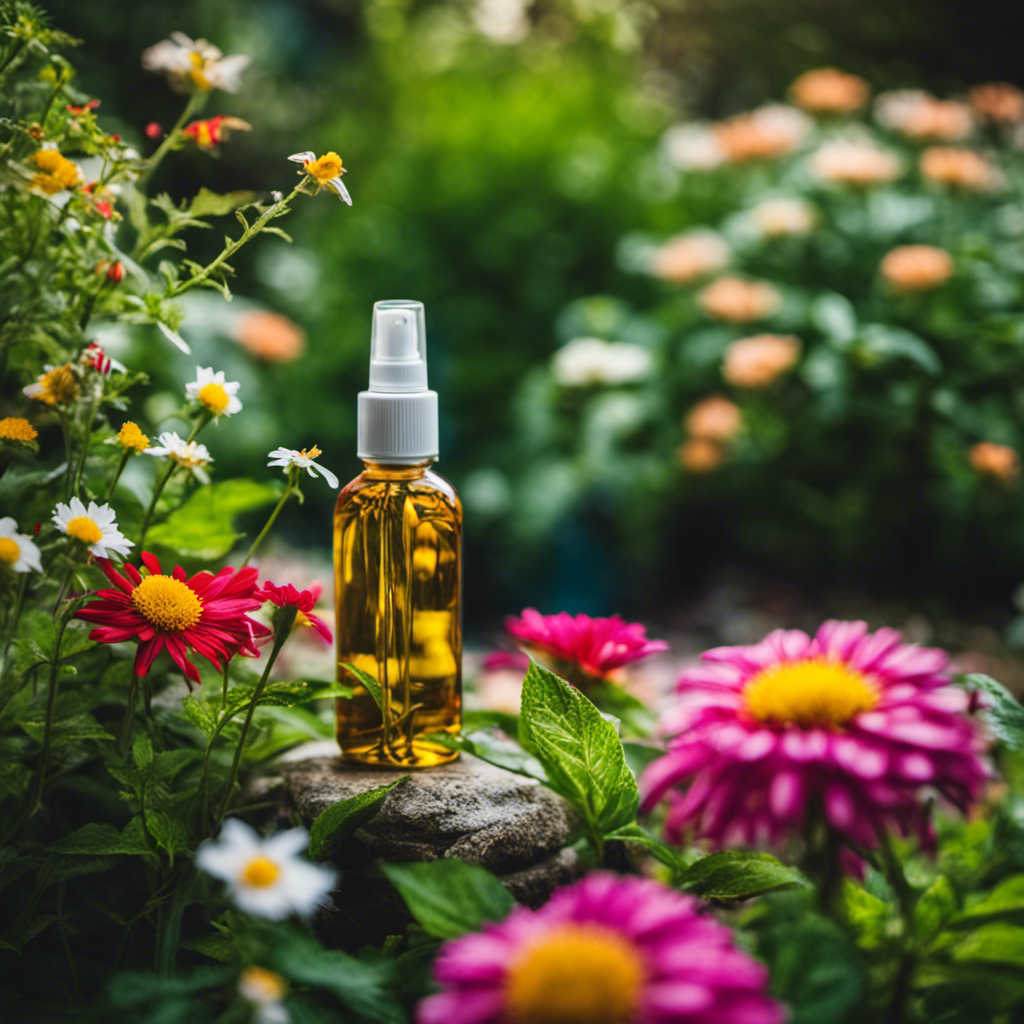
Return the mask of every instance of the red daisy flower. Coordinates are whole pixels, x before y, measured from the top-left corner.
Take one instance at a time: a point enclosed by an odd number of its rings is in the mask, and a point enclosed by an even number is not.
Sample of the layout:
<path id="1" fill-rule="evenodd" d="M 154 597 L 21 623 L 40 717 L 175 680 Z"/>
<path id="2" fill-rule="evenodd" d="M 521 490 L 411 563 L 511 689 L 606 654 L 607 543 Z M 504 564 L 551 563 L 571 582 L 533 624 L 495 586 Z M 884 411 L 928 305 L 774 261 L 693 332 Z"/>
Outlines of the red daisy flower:
<path id="1" fill-rule="evenodd" d="M 245 614 L 259 608 L 262 603 L 257 591 L 257 569 L 224 567 L 216 575 L 204 570 L 189 579 L 179 565 L 170 576 L 162 574 L 158 559 L 147 551 L 140 555 L 148 573 L 145 577 L 131 564 L 124 565 L 125 577 L 115 570 L 108 559 L 97 559 L 97 564 L 116 589 L 98 590 L 96 599 L 77 613 L 78 618 L 100 624 L 90 632 L 90 638 L 108 644 L 134 639 L 139 641 L 133 669 L 139 677 L 147 675 L 155 657 L 165 648 L 190 681 L 201 682 L 197 668 L 188 659 L 189 648 L 206 658 L 217 668 L 237 653 L 258 658 L 257 641 L 271 634 L 268 628 Z"/>
<path id="2" fill-rule="evenodd" d="M 312 614 L 312 610 L 321 593 L 321 586 L 315 583 L 308 589 L 300 591 L 290 584 L 279 586 L 267 581 L 262 588 L 256 592 L 256 597 L 264 601 L 270 601 L 279 607 L 294 606 L 299 610 L 296 619 L 297 623 L 311 626 L 328 643 L 333 643 L 333 636 L 328 626 L 317 616 Z"/>

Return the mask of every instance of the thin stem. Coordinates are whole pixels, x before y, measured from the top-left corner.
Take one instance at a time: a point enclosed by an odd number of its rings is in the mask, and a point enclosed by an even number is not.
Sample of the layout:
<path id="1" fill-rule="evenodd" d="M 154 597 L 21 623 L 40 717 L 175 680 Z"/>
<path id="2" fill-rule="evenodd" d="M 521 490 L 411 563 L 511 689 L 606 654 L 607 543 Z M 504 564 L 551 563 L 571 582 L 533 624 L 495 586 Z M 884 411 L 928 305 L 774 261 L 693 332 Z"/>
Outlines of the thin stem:
<path id="1" fill-rule="evenodd" d="M 169 458 L 168 465 L 163 475 L 154 487 L 152 498 L 143 520 L 138 543 L 138 551 L 142 551 L 146 534 L 156 505 L 163 490 L 178 466 L 174 460 Z"/>
<path id="2" fill-rule="evenodd" d="M 879 829 L 880 852 L 886 876 L 896 895 L 904 927 L 904 940 L 908 944 L 902 951 L 893 985 L 893 989 L 884 1024 L 903 1024 L 917 958 L 917 951 L 909 943 L 913 936 L 914 912 L 917 898 L 892 847 L 889 834 Z"/>
<path id="3" fill-rule="evenodd" d="M 283 645 L 290 635 L 298 609 L 293 604 L 280 608 L 275 625 L 274 644 L 263 673 L 250 699 L 232 764 L 226 789 L 216 819 L 216 824 L 220 823 L 225 815 L 238 774 L 240 764 L 249 731 L 258 701 L 264 689 L 273 665 Z"/>
<path id="4" fill-rule="evenodd" d="M 54 709 L 59 686 L 60 649 L 65 628 L 67 624 L 67 617 L 62 615 L 57 621 L 57 632 L 55 637 L 49 684 L 49 688 L 40 761 L 40 770 L 35 797 L 31 814 L 34 815 L 41 809 L 50 752 Z"/>
<path id="5" fill-rule="evenodd" d="M 84 470 L 89 448 L 89 443 L 95 418 L 102 396 L 102 392 L 96 396 L 91 404 L 85 419 L 81 453 L 77 463 L 72 483 L 72 489 L 76 494 L 80 489 Z"/>
<path id="6" fill-rule="evenodd" d="M 255 539 L 242 563 L 241 568 L 246 567 L 268 534 L 287 500 L 295 487 L 295 475 L 298 468 L 293 466 L 289 470 L 288 482 L 282 496 L 270 515 L 262 530 Z"/>
<path id="7" fill-rule="evenodd" d="M 134 718 L 139 682 L 139 678 L 133 670 L 125 714 L 122 725 L 119 744 L 119 749 L 123 755 L 127 750 Z"/>
<path id="8" fill-rule="evenodd" d="M 222 701 L 221 708 L 222 712 L 226 708 L 229 684 L 229 662 L 225 661 L 223 669 L 222 694 Z"/>
<path id="9" fill-rule="evenodd" d="M 65 501 L 69 501 L 72 495 L 73 489 L 73 469 L 70 430 L 66 415 L 60 410 L 58 410 L 58 415 L 61 426 L 64 444 L 66 465 L 67 469 L 65 483 Z"/>
<path id="10" fill-rule="evenodd" d="M 264 211 L 256 221 L 236 240 L 232 242 L 213 261 L 194 276 L 175 285 L 167 294 L 166 298 L 173 298 L 202 283 L 230 257 L 265 226 L 268 221 L 280 215 L 287 209 L 288 205 L 303 188 L 309 176 L 307 175 L 289 195 Z"/>
<path id="11" fill-rule="evenodd" d="M 116 486 L 125 467 L 129 456 L 129 451 L 126 447 L 122 453 L 121 458 L 109 487 L 105 500 L 108 502 L 113 497 Z"/>
<path id="12" fill-rule="evenodd" d="M 137 190 L 141 191 L 158 166 L 177 141 L 177 137 L 187 121 L 205 102 L 208 93 L 196 91 L 191 94 L 185 107 L 176 122 L 160 145 L 147 162 L 147 166 L 140 176 L 136 183 Z"/>
<path id="13" fill-rule="evenodd" d="M 17 593 L 13 605 L 8 613 L 6 624 L 3 648 L 0 654 L 0 678 L 2 678 L 5 663 L 10 644 L 15 634 L 23 606 L 27 586 L 28 572 L 19 573 L 19 579 Z"/>

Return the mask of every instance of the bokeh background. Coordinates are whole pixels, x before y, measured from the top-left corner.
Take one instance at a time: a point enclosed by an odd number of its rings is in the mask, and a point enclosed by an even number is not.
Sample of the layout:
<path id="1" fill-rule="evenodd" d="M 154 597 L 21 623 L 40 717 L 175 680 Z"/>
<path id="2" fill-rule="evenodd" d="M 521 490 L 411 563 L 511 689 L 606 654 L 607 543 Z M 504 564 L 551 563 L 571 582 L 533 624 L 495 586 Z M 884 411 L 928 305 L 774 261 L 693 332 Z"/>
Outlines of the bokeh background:
<path id="1" fill-rule="evenodd" d="M 79 39 L 77 88 L 103 98 L 100 121 L 148 153 L 147 124 L 172 125 L 182 104 L 161 78 L 141 70 L 140 52 L 177 30 L 253 59 L 236 96 L 216 92 L 204 115 L 229 114 L 251 122 L 215 155 L 183 150 L 162 165 L 156 185 L 178 198 L 199 190 L 287 190 L 295 179 L 288 153 L 335 150 L 344 158 L 352 209 L 325 195 L 300 203 L 283 225 L 295 242 L 265 238 L 240 253 L 231 305 L 211 293 L 190 300 L 182 332 L 195 350 L 191 359 L 151 339 L 132 350 L 154 377 L 147 411 L 154 422 L 181 402 L 177 390 L 198 362 L 241 382 L 245 414 L 210 429 L 220 475 L 252 474 L 270 448 L 320 446 L 324 462 L 344 479 L 355 476 L 355 396 L 365 385 L 371 305 L 378 298 L 415 297 L 427 305 L 430 376 L 443 408 L 441 472 L 454 482 L 466 503 L 466 611 L 469 636 L 487 637 L 507 614 L 523 607 L 643 616 L 656 630 L 684 608 L 736 585 L 780 606 L 902 601 L 932 612 L 1007 622 L 1024 566 L 1020 503 L 1012 487 L 996 493 L 993 516 L 956 519 L 947 552 L 901 549 L 898 536 L 870 517 L 854 522 L 850 557 L 835 557 L 835 537 L 802 545 L 786 537 L 784 508 L 766 500 L 761 543 L 750 536 L 758 505 L 749 487 L 700 498 L 706 485 L 672 462 L 639 472 L 610 458 L 605 474 L 580 486 L 568 461 L 541 466 L 527 436 L 540 413 L 537 374 L 567 337 L 595 331 L 654 346 L 658 316 L 633 322 L 624 310 L 649 309 L 663 293 L 661 283 L 629 268 L 622 240 L 632 236 L 666 237 L 725 217 L 736 195 L 712 183 L 681 187 L 664 172 L 660 142 L 669 126 L 688 119 L 722 118 L 784 96 L 794 77 L 809 69 L 832 64 L 862 76 L 876 89 L 919 88 L 953 96 L 982 81 L 1020 82 L 1020 43 L 1010 31 L 1014 2 L 887 0 L 682 0 L 654 3 L 625 0 L 272 0 L 48 0 L 53 22 Z M 311 483 L 305 504 L 289 506 L 281 527 L 288 544 L 325 560 L 330 547 L 330 495 Z M 999 439 L 1014 442 L 1011 404 Z M 683 407 L 660 412 L 676 432 Z M 742 525 L 729 518 L 737 501 L 749 512 Z M 863 551 L 884 549 L 887 557 L 864 560 Z"/>

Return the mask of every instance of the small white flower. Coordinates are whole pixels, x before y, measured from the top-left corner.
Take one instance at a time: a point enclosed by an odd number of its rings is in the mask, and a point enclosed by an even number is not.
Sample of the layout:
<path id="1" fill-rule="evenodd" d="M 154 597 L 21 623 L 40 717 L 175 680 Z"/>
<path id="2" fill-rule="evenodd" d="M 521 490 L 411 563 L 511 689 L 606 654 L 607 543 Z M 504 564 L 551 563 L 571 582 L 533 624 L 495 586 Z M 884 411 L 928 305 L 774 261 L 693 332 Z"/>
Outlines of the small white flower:
<path id="1" fill-rule="evenodd" d="M 39 550 L 33 540 L 26 535 L 17 533 L 16 521 L 11 517 L 2 517 L 0 521 L 0 565 L 5 565 L 16 574 L 31 571 L 42 572 Z"/>
<path id="2" fill-rule="evenodd" d="M 243 970 L 238 982 L 238 991 L 241 997 L 254 1007 L 253 1024 L 289 1024 L 291 1017 L 283 1001 L 287 986 L 283 978 L 276 973 L 256 965 Z"/>
<path id="3" fill-rule="evenodd" d="M 593 338 L 578 338 L 570 341 L 555 353 L 552 360 L 552 373 L 557 383 L 569 387 L 579 387 L 599 384 L 614 385 L 636 381 L 648 376 L 652 368 L 652 357 L 648 350 L 639 345 L 619 342 L 615 343 Z"/>
<path id="4" fill-rule="evenodd" d="M 240 76 L 252 60 L 246 55 L 236 55 L 225 57 L 220 49 L 203 39 L 192 40 L 181 32 L 173 32 L 169 40 L 165 40 L 145 50 L 142 55 L 142 66 L 147 70 L 165 74 L 173 88 L 181 92 L 206 91 L 216 88 L 229 92 L 236 92 L 240 85 Z"/>
<path id="5" fill-rule="evenodd" d="M 221 415 L 230 416 L 242 410 L 242 404 L 236 395 L 240 386 L 239 382 L 227 382 L 223 371 L 214 372 L 212 367 L 203 368 L 196 366 L 197 380 L 186 385 L 186 395 L 189 400 L 198 402 L 214 416 L 216 422 Z"/>
<path id="6" fill-rule="evenodd" d="M 186 442 L 175 432 L 163 432 L 158 437 L 159 445 L 145 449 L 145 454 L 172 459 L 192 472 L 195 477 L 205 484 L 210 482 L 204 468 L 214 461 L 206 446 L 194 441 Z"/>
<path id="7" fill-rule="evenodd" d="M 713 170 L 725 162 L 726 156 L 713 131 L 707 124 L 687 123 L 670 127 L 662 138 L 662 152 L 671 165 L 682 170 L 695 170 L 704 171 Z"/>
<path id="8" fill-rule="evenodd" d="M 85 543 L 90 553 L 99 558 L 109 558 L 111 553 L 124 557 L 135 544 L 122 534 L 116 524 L 115 513 L 108 504 L 98 505 L 91 500 L 87 508 L 78 497 L 72 497 L 69 504 L 58 503 L 51 519 L 61 532 Z"/>
<path id="9" fill-rule="evenodd" d="M 762 201 L 750 211 L 750 216 L 755 226 L 762 235 L 770 237 L 805 234 L 812 230 L 816 222 L 816 211 L 810 204 L 799 198 L 781 197 L 773 197 Z"/>
<path id="10" fill-rule="evenodd" d="M 316 477 L 319 473 L 332 488 L 337 488 L 340 484 L 338 479 L 332 472 L 312 460 L 323 453 L 314 445 L 311 449 L 291 450 L 280 447 L 269 453 L 268 467 L 278 466 L 287 469 L 294 465 L 306 469 L 309 475 Z"/>
<path id="11" fill-rule="evenodd" d="M 323 902 L 336 883 L 336 873 L 331 869 L 309 863 L 296 855 L 308 845 L 308 834 L 304 828 L 290 829 L 265 839 L 238 819 L 231 818 L 225 821 L 219 838 L 202 843 L 195 854 L 196 864 L 204 871 L 228 883 L 231 897 L 239 909 L 254 916 L 280 920 L 292 914 L 308 916 Z"/>

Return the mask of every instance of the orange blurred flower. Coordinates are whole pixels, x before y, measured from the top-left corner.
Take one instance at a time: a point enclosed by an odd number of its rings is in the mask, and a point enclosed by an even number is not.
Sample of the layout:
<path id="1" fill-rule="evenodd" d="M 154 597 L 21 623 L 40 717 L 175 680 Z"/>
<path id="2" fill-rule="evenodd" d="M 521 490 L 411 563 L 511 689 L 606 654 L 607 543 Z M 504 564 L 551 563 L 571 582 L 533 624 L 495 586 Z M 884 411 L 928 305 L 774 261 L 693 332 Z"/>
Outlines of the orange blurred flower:
<path id="1" fill-rule="evenodd" d="M 253 311 L 240 315 L 235 319 L 232 330 L 235 340 L 257 358 L 272 363 L 283 363 L 295 360 L 303 353 L 305 346 L 305 334 L 297 324 L 282 315 L 265 311 Z"/>
<path id="2" fill-rule="evenodd" d="M 837 139 L 821 145 L 811 158 L 811 169 L 815 176 L 834 183 L 864 186 L 889 182 L 899 177 L 902 169 L 900 161 L 894 153 L 879 147 L 866 138 Z"/>
<path id="3" fill-rule="evenodd" d="M 942 100 L 922 90 L 897 90 L 879 95 L 875 103 L 875 115 L 880 124 L 913 140 L 951 142 L 958 141 L 969 135 L 974 125 L 971 109 L 960 101 Z"/>
<path id="4" fill-rule="evenodd" d="M 826 67 L 809 71 L 799 76 L 790 86 L 790 96 L 797 106 L 816 114 L 848 113 L 859 109 L 866 101 L 869 94 L 869 86 L 864 79 L 831 67 Z"/>
<path id="5" fill-rule="evenodd" d="M 970 191 L 982 191 L 993 187 L 998 181 L 996 169 L 980 154 L 970 149 L 958 147 L 929 147 L 920 156 L 920 169 L 923 176 L 933 182 Z"/>
<path id="6" fill-rule="evenodd" d="M 248 122 L 233 116 L 218 115 L 209 119 L 193 121 L 182 130 L 182 134 L 193 141 L 200 150 L 207 151 L 216 150 L 217 145 L 226 140 L 233 131 L 249 131 L 252 127 Z"/>
<path id="7" fill-rule="evenodd" d="M 982 118 L 993 122 L 1009 123 L 1024 120 L 1024 92 L 1009 83 L 1002 82 L 998 83 L 986 83 L 973 87 L 969 93 L 969 102 L 976 114 Z"/>
<path id="8" fill-rule="evenodd" d="M 1020 472 L 1019 458 L 1015 450 L 1007 446 L 991 442 L 981 442 L 972 446 L 969 452 L 969 460 L 972 467 L 980 474 L 991 477 L 1004 484 L 1013 484 L 1017 479 Z"/>
<path id="9" fill-rule="evenodd" d="M 726 450 L 720 443 L 703 438 L 691 438 L 678 448 L 679 461 L 688 472 L 695 474 L 709 473 L 715 470 L 726 460 Z"/>
<path id="10" fill-rule="evenodd" d="M 771 284 L 761 281 L 750 281 L 734 276 L 725 276 L 717 279 L 699 293 L 699 303 L 707 314 L 717 319 L 738 323 L 761 319 L 775 313 L 781 305 L 781 296 Z"/>
<path id="11" fill-rule="evenodd" d="M 806 116 L 794 108 L 782 105 L 769 105 L 750 112 L 737 115 L 713 126 L 714 136 L 727 160 L 734 162 L 744 162 L 781 156 L 794 150 L 808 133 L 811 125 Z"/>
<path id="12" fill-rule="evenodd" d="M 738 406 L 727 398 L 720 395 L 712 395 L 702 400 L 692 407 L 685 417 L 683 423 L 684 428 L 692 438 L 718 442 L 729 442 L 744 428 L 742 414 Z"/>
<path id="13" fill-rule="evenodd" d="M 652 274 L 666 281 L 683 284 L 690 282 L 722 268 L 728 261 L 730 253 L 729 246 L 722 237 L 713 231 L 697 230 L 671 238 L 653 253 L 649 269 Z"/>
<path id="14" fill-rule="evenodd" d="M 950 254 L 943 249 L 928 245 L 904 245 L 887 252 L 880 265 L 880 273 L 889 285 L 898 292 L 910 292 L 930 290 L 941 286 L 953 275 L 954 265 Z"/>
<path id="15" fill-rule="evenodd" d="M 736 387 L 748 389 L 757 389 L 767 387 L 796 363 L 800 355 L 801 343 L 796 336 L 763 334 L 731 342 L 726 351 L 722 371 L 725 380 Z"/>

